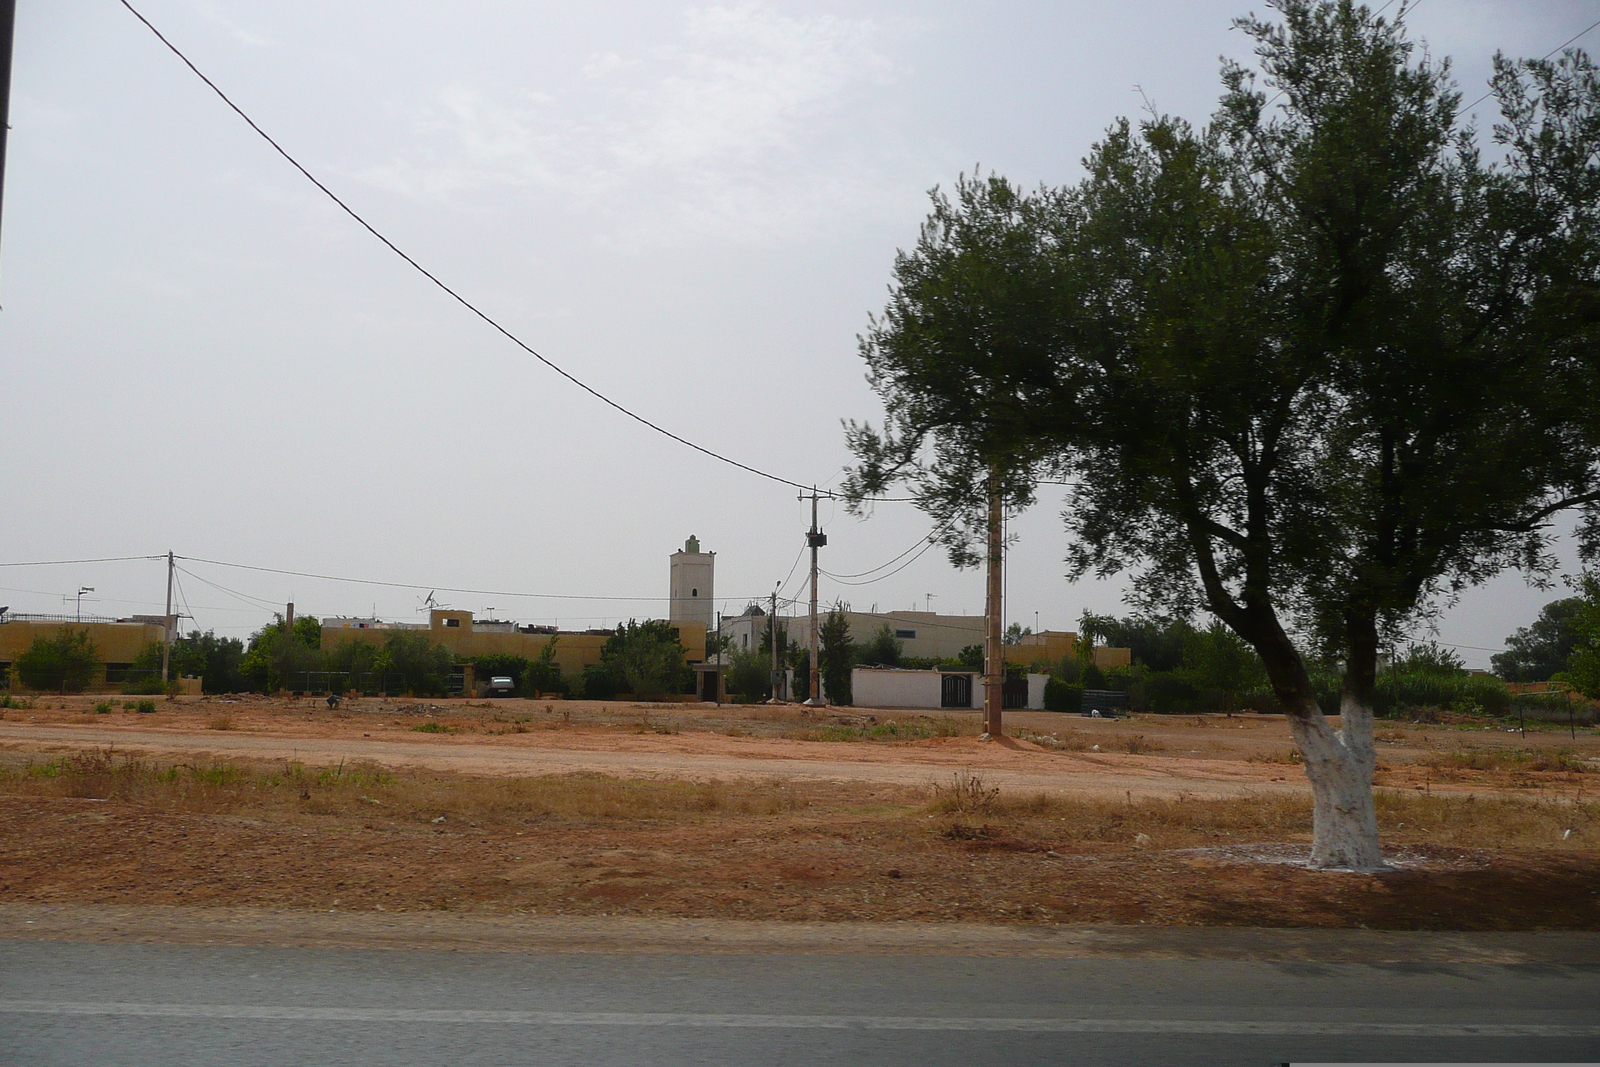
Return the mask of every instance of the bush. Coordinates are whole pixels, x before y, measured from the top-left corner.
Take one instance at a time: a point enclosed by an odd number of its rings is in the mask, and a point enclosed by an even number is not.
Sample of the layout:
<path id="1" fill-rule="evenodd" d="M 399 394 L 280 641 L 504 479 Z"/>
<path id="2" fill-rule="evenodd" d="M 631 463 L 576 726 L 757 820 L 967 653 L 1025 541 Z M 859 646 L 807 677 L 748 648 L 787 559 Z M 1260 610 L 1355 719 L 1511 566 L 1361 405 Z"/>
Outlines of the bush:
<path id="1" fill-rule="evenodd" d="M 23 684 L 34 690 L 81 691 L 92 682 L 99 665 L 99 653 L 86 630 L 64 629 L 54 636 L 35 635 L 29 648 L 18 656 L 14 667 Z"/>
<path id="2" fill-rule="evenodd" d="M 608 664 L 600 663 L 588 666 L 584 670 L 582 678 L 582 691 L 580 695 L 582 699 L 595 700 L 612 700 L 620 690 L 615 674 Z"/>
<path id="3" fill-rule="evenodd" d="M 1451 675 L 1429 672 L 1402 672 L 1380 676 L 1374 696 L 1375 711 L 1382 716 L 1409 716 L 1409 709 L 1422 708 L 1469 711 L 1478 710 L 1487 715 L 1500 716 L 1507 714 L 1511 706 L 1511 694 L 1503 682 L 1496 678 L 1484 675 Z"/>
<path id="4" fill-rule="evenodd" d="M 249 682 L 240 671 L 245 652 L 243 642 L 236 638 L 218 638 L 213 631 L 202 633 L 195 629 L 186 636 L 176 635 L 171 644 L 169 663 L 169 677 L 176 678 L 188 676 L 202 678 L 203 692 L 210 694 L 242 692 L 249 690 Z M 161 642 L 152 642 L 144 648 L 131 665 L 131 672 L 160 676 L 163 651 Z"/>
<path id="5" fill-rule="evenodd" d="M 384 680 L 385 688 L 420 695 L 441 695 L 446 692 L 454 661 L 452 654 L 444 646 L 432 643 L 425 631 L 389 631 L 374 661 L 374 668 Z"/>
<path id="6" fill-rule="evenodd" d="M 1151 675 L 1143 681 L 1143 698 L 1150 710 L 1160 714 L 1175 714 L 1192 713 L 1203 710 L 1206 702 L 1202 691 L 1190 681 L 1177 672 L 1165 672 Z"/>
<path id="7" fill-rule="evenodd" d="M 155 713 L 157 709 L 156 704 L 153 700 L 146 699 L 138 701 L 135 708 L 136 713 L 141 714 L 146 714 Z"/>
<path id="8" fill-rule="evenodd" d="M 1045 710 L 1062 713 L 1075 713 L 1081 710 L 1082 686 L 1074 685 L 1053 676 L 1046 681 L 1044 696 Z"/>
<path id="9" fill-rule="evenodd" d="M 729 694 L 736 694 L 747 701 L 758 702 L 770 696 L 770 657 L 754 651 L 736 650 L 729 655 L 726 683 Z"/>
<path id="10" fill-rule="evenodd" d="M 685 665 L 685 650 L 680 642 L 678 630 L 667 621 L 653 620 L 641 623 L 631 620 L 627 624 L 618 626 L 615 635 L 608 640 L 601 653 L 601 664 L 610 676 L 614 693 L 623 686 L 636 695 L 654 697 L 672 693 L 692 692 L 693 686 L 692 671 Z M 586 696 L 590 693 L 588 684 L 589 674 L 586 670 Z"/>
<path id="11" fill-rule="evenodd" d="M 143 675 L 131 678 L 122 685 L 120 691 L 125 695 L 163 695 L 167 690 L 168 686 L 161 679 L 158 673 Z"/>
<path id="12" fill-rule="evenodd" d="M 568 693 L 570 686 L 563 678 L 561 669 L 555 658 L 559 637 L 552 637 L 537 659 L 529 661 L 522 683 L 522 692 L 524 696 L 534 696 L 545 693 Z"/>

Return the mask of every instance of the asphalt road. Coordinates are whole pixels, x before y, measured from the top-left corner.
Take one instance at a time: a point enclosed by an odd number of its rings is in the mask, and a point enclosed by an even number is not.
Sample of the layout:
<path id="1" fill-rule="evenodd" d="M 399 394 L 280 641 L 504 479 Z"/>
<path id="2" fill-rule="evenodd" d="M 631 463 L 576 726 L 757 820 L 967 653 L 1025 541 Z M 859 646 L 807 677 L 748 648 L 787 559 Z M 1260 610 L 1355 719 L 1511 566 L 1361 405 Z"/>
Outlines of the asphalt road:
<path id="1" fill-rule="evenodd" d="M 344 1065 L 852 1064 L 973 1065 L 1031 1063 L 1233 1065 L 1295 1061 L 1600 1061 L 1600 965 L 1405 964 L 1401 965 L 1268 963 L 1203 960 L 1010 959 L 780 955 L 458 952 L 67 943 L 0 941 L 0 1064 L 13 1065 L 339 1064 Z"/>

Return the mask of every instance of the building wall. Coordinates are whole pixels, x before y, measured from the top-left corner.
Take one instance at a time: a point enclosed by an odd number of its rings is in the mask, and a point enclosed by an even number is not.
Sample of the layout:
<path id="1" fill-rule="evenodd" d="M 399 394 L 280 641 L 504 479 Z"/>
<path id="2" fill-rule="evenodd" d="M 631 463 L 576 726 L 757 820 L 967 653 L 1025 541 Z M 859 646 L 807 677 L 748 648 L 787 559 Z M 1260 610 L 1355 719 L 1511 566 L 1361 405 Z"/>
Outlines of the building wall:
<path id="1" fill-rule="evenodd" d="M 8 619 L 0 624 L 0 662 L 8 665 L 9 680 L 13 688 L 22 688 L 11 666 L 21 653 L 26 651 L 38 636 L 53 638 L 65 630 L 87 631 L 97 650 L 101 667 L 88 691 L 101 692 L 120 689 L 120 685 L 106 685 L 104 664 L 131 664 L 148 645 L 163 641 L 162 625 L 142 622 L 44 622 Z"/>
<path id="2" fill-rule="evenodd" d="M 942 703 L 942 680 L 944 672 L 925 670 L 910 670 L 858 667 L 852 670 L 852 702 L 855 707 L 877 708 L 938 709 Z M 981 698 L 981 678 L 973 676 L 974 701 Z"/>
<path id="3" fill-rule="evenodd" d="M 692 535 L 686 543 L 685 549 L 670 555 L 669 572 L 670 620 L 674 622 L 692 622 L 709 632 L 714 621 L 714 553 L 699 551 L 699 542 Z"/>
<path id="4" fill-rule="evenodd" d="M 983 616 L 944 616 L 936 613 L 906 611 L 883 613 L 845 612 L 853 642 L 864 643 L 886 624 L 896 633 L 906 656 L 925 658 L 955 658 L 963 648 L 983 641 Z M 739 616 L 722 619 L 722 634 L 731 639 L 731 648 L 750 650 L 759 648 L 767 627 L 767 615 L 757 616 Z M 778 625 L 786 630 L 790 642 L 799 647 L 808 647 L 810 636 L 810 618 L 808 613 L 791 616 L 778 616 Z M 818 627 L 825 621 L 827 612 L 819 610 Z"/>
<path id="5" fill-rule="evenodd" d="M 900 637 L 906 657 L 956 658 L 965 647 L 984 644 L 984 618 L 980 616 L 948 616 L 935 613 L 907 611 L 884 613 L 847 612 L 852 641 L 860 644 L 870 639 L 886 622 L 898 633 L 914 633 L 914 637 Z M 1078 652 L 1078 636 L 1075 632 L 1047 631 L 1022 638 L 1021 643 L 1003 648 L 1006 663 L 1027 665 L 1042 670 L 1053 668 L 1065 657 Z M 733 649 L 758 650 L 766 632 L 767 616 L 740 616 L 722 619 L 721 632 Z M 790 642 L 805 648 L 809 640 L 809 615 L 778 616 L 778 626 L 788 632 Z M 1100 669 L 1127 665 L 1132 661 L 1129 648 L 1095 647 L 1092 660 Z M 819 612 L 819 625 L 826 616 Z"/>
<path id="6" fill-rule="evenodd" d="M 566 677 L 576 677 L 586 667 L 599 662 L 602 650 L 612 632 L 560 632 L 556 633 L 484 632 L 475 630 L 471 611 L 437 610 L 431 612 L 427 632 L 430 640 L 445 647 L 461 660 L 481 655 L 502 654 L 537 660 L 552 640 L 556 641 L 555 659 Z M 323 629 L 321 647 L 329 652 L 350 640 L 380 646 L 390 630 L 376 627 L 358 628 Z M 678 630 L 680 643 L 686 648 L 686 662 L 704 661 L 706 629 L 690 622 L 674 623 Z"/>

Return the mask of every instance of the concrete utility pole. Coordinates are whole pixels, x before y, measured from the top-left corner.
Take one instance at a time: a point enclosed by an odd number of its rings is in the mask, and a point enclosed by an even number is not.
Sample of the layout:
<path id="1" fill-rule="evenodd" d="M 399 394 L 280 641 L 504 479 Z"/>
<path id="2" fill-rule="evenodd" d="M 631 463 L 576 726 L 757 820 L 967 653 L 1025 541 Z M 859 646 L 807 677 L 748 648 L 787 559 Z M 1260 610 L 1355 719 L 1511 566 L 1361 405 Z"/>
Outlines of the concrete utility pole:
<path id="1" fill-rule="evenodd" d="M 15 10 L 15 0 L 0 0 L 0 207 L 3 207 L 3 197 L 9 110 L 9 102 L 14 34 Z"/>
<path id="2" fill-rule="evenodd" d="M 166 593 L 166 611 L 164 617 L 164 629 L 162 663 L 162 682 L 164 686 L 168 683 L 173 622 L 172 609 L 172 602 L 174 575 L 174 554 L 169 549 L 168 558 L 168 569 Z"/>
<path id="3" fill-rule="evenodd" d="M 780 699 L 779 692 L 780 685 L 777 624 L 777 598 L 775 589 L 770 595 L 770 607 L 768 619 L 769 638 L 771 657 L 771 679 L 772 693 L 769 703 L 778 703 Z"/>
<path id="4" fill-rule="evenodd" d="M 807 706 L 818 706 L 825 704 L 820 695 L 818 596 L 818 549 L 827 544 L 827 536 L 818 529 L 818 503 L 819 495 L 814 487 L 809 497 L 812 504 L 811 526 L 807 536 L 811 559 L 810 578 L 809 679 Z M 800 500 L 808 499 L 805 494 L 801 494 Z"/>
<path id="5" fill-rule="evenodd" d="M 987 577 L 984 700 L 984 737 L 992 739 L 1003 735 L 1002 712 L 1003 708 L 1004 654 L 1002 639 L 1003 593 L 1003 515 L 998 475 L 991 465 L 989 484 L 987 539 Z"/>

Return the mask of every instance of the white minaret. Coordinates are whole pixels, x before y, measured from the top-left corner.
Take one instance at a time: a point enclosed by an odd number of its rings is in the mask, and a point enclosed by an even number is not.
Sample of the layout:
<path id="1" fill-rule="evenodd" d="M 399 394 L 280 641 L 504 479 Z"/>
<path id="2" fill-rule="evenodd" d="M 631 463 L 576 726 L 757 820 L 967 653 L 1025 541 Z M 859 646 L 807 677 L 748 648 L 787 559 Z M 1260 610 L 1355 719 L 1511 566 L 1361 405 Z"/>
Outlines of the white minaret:
<path id="1" fill-rule="evenodd" d="M 674 622 L 693 622 L 702 625 L 709 634 L 713 625 L 713 581 L 715 553 L 701 552 L 697 538 L 692 535 L 687 539 L 683 550 L 673 553 L 670 558 L 670 620 Z"/>

